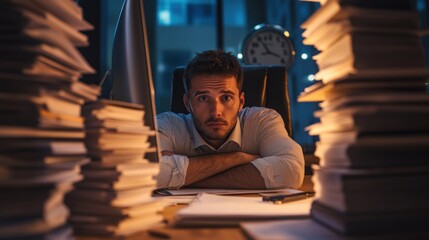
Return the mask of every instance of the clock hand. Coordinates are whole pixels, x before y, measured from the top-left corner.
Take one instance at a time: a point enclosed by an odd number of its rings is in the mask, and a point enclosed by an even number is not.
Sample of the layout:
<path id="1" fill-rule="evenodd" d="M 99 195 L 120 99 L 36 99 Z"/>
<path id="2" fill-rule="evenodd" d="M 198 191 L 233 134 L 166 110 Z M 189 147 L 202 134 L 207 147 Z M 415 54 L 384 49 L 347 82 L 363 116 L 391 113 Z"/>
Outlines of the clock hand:
<path id="1" fill-rule="evenodd" d="M 270 54 L 271 52 L 266 44 L 261 40 L 259 40 L 263 47 L 264 47 L 265 51 L 265 53 Z"/>
<path id="2" fill-rule="evenodd" d="M 262 55 L 268 55 L 266 54 L 272 55 L 278 57 L 279 57 L 281 56 L 271 51 L 270 50 L 267 45 L 268 44 L 266 44 L 261 40 L 259 40 L 263 47 L 264 47 L 265 51 L 265 52 L 262 53 Z"/>
<path id="3" fill-rule="evenodd" d="M 280 55 L 276 54 L 278 53 L 270 52 L 265 52 L 261 54 L 264 55 L 272 55 L 276 57 L 280 58 Z"/>

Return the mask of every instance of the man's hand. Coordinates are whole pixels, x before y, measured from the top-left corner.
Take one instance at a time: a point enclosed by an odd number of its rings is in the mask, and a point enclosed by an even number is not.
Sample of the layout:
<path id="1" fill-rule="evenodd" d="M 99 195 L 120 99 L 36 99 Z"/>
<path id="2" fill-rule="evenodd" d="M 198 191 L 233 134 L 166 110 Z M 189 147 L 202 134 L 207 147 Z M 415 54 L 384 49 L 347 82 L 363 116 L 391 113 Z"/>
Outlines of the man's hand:
<path id="1" fill-rule="evenodd" d="M 191 157 L 189 157 L 189 163 L 187 171 L 184 185 L 189 185 L 210 177 L 217 174 L 225 171 L 234 167 L 242 165 L 247 164 L 256 159 L 260 156 L 245 153 L 243 152 L 232 152 L 230 153 L 224 153 Z"/>
<path id="2" fill-rule="evenodd" d="M 265 182 L 258 169 L 252 164 L 248 162 L 248 164 L 241 165 L 227 170 L 216 175 L 212 176 L 190 185 L 187 187 L 198 188 L 210 188 L 233 189 L 266 189 Z"/>

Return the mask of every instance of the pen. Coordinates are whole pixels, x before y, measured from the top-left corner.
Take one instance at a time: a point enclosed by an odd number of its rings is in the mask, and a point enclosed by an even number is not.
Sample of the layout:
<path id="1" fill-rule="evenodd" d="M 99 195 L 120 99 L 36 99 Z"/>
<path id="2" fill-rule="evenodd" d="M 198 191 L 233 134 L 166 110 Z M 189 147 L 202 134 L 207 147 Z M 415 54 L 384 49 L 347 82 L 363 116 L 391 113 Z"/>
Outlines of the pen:
<path id="1" fill-rule="evenodd" d="M 314 195 L 314 193 L 310 192 L 299 192 L 301 193 L 289 194 L 285 194 L 270 196 L 263 196 L 263 201 L 270 201 L 274 203 L 275 204 L 280 204 L 298 200 L 305 199 Z"/>

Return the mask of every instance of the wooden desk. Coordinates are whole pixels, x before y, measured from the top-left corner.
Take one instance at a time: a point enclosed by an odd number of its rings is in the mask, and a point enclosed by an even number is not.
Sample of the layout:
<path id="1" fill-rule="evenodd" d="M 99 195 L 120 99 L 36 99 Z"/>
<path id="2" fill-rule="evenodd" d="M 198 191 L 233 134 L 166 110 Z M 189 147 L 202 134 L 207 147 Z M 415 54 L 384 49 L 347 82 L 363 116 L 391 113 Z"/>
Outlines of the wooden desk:
<path id="1" fill-rule="evenodd" d="M 141 234 L 141 239 L 159 240 L 160 239 L 175 239 L 179 240 L 200 239 L 214 240 L 225 239 L 244 240 L 248 239 L 239 227 L 225 228 L 176 228 L 163 225 L 164 226 L 155 227 Z M 185 205 L 176 205 L 174 206 L 169 206 L 164 209 L 164 216 L 167 221 L 171 223 L 175 216 L 175 213 L 180 209 L 187 206 Z M 310 175 L 305 175 L 303 184 L 299 190 L 308 191 L 313 191 L 313 186 Z"/>
<path id="2" fill-rule="evenodd" d="M 176 228 L 168 226 L 168 224 L 164 224 L 138 233 L 125 239 L 130 240 L 158 240 L 162 239 L 187 240 L 197 239 L 212 240 L 246 240 L 248 239 L 239 227 L 223 228 L 210 227 L 204 228 Z M 175 216 L 176 212 L 182 208 L 187 206 L 183 204 L 166 207 L 163 212 L 164 218 L 170 223 L 172 222 Z M 313 186 L 310 175 L 305 175 L 303 184 L 300 189 L 304 191 L 313 191 Z M 76 237 L 76 240 L 101 240 L 104 238 L 84 237 Z"/>

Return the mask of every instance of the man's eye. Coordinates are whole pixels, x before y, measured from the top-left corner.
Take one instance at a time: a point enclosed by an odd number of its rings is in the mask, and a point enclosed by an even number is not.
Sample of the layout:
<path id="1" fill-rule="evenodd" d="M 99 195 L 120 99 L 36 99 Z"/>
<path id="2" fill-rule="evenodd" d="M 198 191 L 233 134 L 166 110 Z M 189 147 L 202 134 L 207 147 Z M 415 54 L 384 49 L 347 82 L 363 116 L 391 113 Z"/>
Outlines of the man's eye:
<path id="1" fill-rule="evenodd" d="M 208 97 L 203 95 L 201 96 L 200 97 L 199 95 L 198 100 L 202 102 L 207 102 L 208 101 Z"/>
<path id="2" fill-rule="evenodd" d="M 232 100 L 232 97 L 228 95 L 225 95 L 221 97 L 221 100 L 225 102 Z"/>

